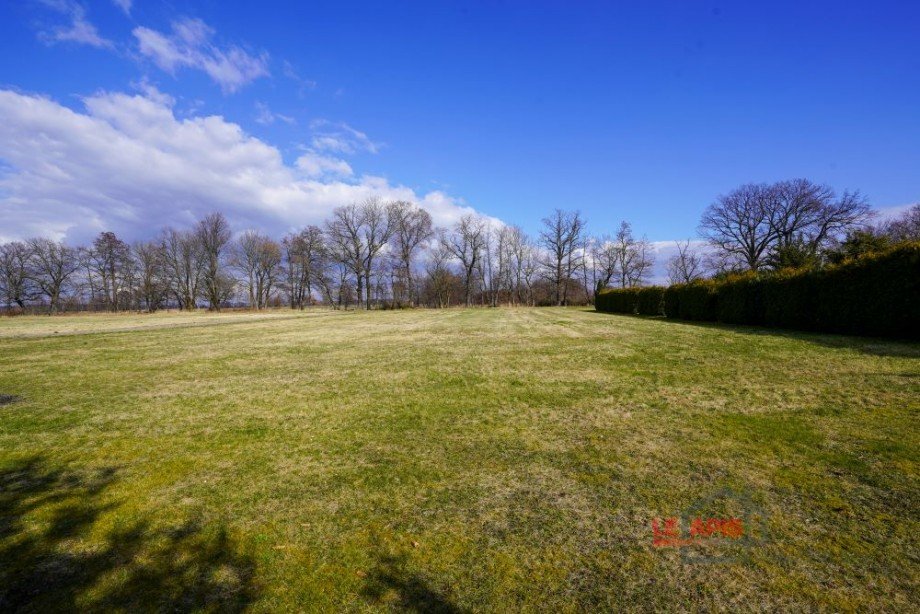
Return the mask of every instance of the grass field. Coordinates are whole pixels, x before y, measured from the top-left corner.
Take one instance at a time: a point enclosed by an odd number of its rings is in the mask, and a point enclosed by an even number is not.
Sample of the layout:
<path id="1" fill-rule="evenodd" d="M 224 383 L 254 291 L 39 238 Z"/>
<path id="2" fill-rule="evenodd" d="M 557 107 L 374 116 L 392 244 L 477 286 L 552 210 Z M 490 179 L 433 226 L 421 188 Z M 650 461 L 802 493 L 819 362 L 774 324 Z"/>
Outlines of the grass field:
<path id="1" fill-rule="evenodd" d="M 434 311 L 25 317 L 0 319 L 0 393 L 20 397 L 0 407 L 0 611 L 73 609 L 334 610 L 410 609 L 416 611 L 694 609 L 917 610 L 920 606 L 920 427 L 920 345 L 894 342 L 703 325 L 599 314 L 583 309 L 478 309 Z M 745 536 L 653 545 L 653 519 L 678 518 L 684 539 L 694 517 L 744 517 Z"/>

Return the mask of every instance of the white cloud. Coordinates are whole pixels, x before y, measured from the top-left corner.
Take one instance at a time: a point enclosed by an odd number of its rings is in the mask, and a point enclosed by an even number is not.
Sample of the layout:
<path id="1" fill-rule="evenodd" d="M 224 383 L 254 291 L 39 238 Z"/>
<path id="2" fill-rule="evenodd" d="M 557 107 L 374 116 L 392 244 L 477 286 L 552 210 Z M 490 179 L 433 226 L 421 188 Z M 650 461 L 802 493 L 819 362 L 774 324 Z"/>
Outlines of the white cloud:
<path id="1" fill-rule="evenodd" d="M 131 86 L 149 99 L 164 106 L 170 107 L 174 106 L 176 101 L 174 97 L 161 91 L 144 76 L 140 81 L 132 82 Z"/>
<path id="2" fill-rule="evenodd" d="M 282 121 L 290 125 L 296 124 L 296 120 L 292 117 L 272 112 L 266 103 L 259 102 L 255 102 L 256 114 L 255 121 L 263 125 L 269 125 L 273 123 L 277 120 Z"/>
<path id="3" fill-rule="evenodd" d="M 284 60 L 282 66 L 282 71 L 285 76 L 298 85 L 298 97 L 303 98 L 307 91 L 311 91 L 315 89 L 318 83 L 315 80 L 302 78 L 291 62 Z"/>
<path id="4" fill-rule="evenodd" d="M 917 203 L 908 204 L 891 206 L 876 207 L 873 211 L 876 215 L 875 220 L 877 222 L 887 222 L 899 218 L 915 205 Z"/>
<path id="5" fill-rule="evenodd" d="M 240 47 L 232 45 L 222 49 L 211 43 L 214 30 L 198 19 L 184 18 L 173 22 L 171 34 L 165 34 L 146 27 L 138 27 L 133 30 L 141 54 L 149 58 L 161 69 L 174 75 L 177 69 L 185 67 L 205 71 L 226 93 L 232 93 L 256 79 L 269 75 L 267 53 L 263 52 L 257 56 L 251 55 Z"/>
<path id="6" fill-rule="evenodd" d="M 46 98 L 0 89 L 0 193 L 0 240 L 45 235 L 82 243 L 103 229 L 112 230 L 127 239 L 150 237 L 163 225 L 185 226 L 209 211 L 222 210 L 237 228 L 251 227 L 277 233 L 326 219 L 333 208 L 374 195 L 417 202 L 431 213 L 437 224 L 448 225 L 473 210 L 439 190 L 420 195 L 412 189 L 375 176 L 351 177 L 346 163 L 310 151 L 300 158 L 295 166 L 286 164 L 276 147 L 246 134 L 241 127 L 219 116 L 175 117 L 170 99 L 148 84 L 145 95 L 102 92 L 84 99 L 85 111 L 75 111 Z"/>
<path id="7" fill-rule="evenodd" d="M 377 154 L 382 144 L 373 142 L 366 134 L 353 128 L 344 122 L 337 123 L 322 119 L 312 121 L 310 126 L 314 131 L 314 136 L 312 140 L 312 147 L 317 150 L 349 155 L 362 151 Z"/>
<path id="8" fill-rule="evenodd" d="M 84 8 L 76 2 L 69 0 L 42 0 L 43 5 L 67 17 L 69 21 L 68 25 L 56 27 L 49 31 L 40 32 L 39 37 L 45 42 L 51 44 L 59 42 L 73 42 L 88 45 L 99 48 L 113 48 L 114 44 L 100 35 L 93 24 L 88 21 Z"/>
<path id="9" fill-rule="evenodd" d="M 133 0 L 112 0 L 112 3 L 122 10 L 126 15 L 130 15 L 130 14 L 132 8 Z"/>
<path id="10" fill-rule="evenodd" d="M 308 177 L 320 177 L 326 175 L 330 175 L 349 176 L 353 175 L 353 170 L 349 164 L 344 160 L 332 157 L 325 156 L 315 152 L 309 151 L 298 158 L 296 163 L 297 168 L 304 172 Z"/>

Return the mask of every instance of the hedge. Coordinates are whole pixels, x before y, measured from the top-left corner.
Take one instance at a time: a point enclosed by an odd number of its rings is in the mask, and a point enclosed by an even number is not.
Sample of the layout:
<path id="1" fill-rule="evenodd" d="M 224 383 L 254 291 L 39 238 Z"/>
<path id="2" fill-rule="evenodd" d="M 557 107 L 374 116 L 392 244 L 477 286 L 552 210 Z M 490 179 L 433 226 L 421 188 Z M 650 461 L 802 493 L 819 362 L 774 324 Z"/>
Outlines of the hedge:
<path id="1" fill-rule="evenodd" d="M 737 324 L 763 324 L 763 280 L 752 274 L 735 277 L 728 282 L 717 285 L 715 298 L 716 320 L 723 322 Z"/>
<path id="2" fill-rule="evenodd" d="M 672 318 L 678 318 L 688 320 L 708 320 L 715 310 L 716 283 L 708 280 L 702 280 L 686 284 L 669 286 L 665 292 L 665 315 Z"/>
<path id="3" fill-rule="evenodd" d="M 663 300 L 665 288 L 656 286 L 639 288 L 637 292 L 637 313 L 645 315 L 664 315 L 663 306 Z"/>
<path id="4" fill-rule="evenodd" d="M 595 310 L 610 313 L 621 313 L 632 314 L 636 313 L 637 298 L 638 288 L 628 288 L 620 289 L 608 288 L 600 291 L 596 294 L 595 301 Z"/>
<path id="5" fill-rule="evenodd" d="M 815 331 L 916 339 L 920 339 L 920 243 L 907 243 L 885 252 L 870 255 L 819 270 L 788 271 L 764 275 L 748 274 L 732 277 L 719 282 L 709 280 L 669 286 L 664 292 L 664 311 L 669 318 L 770 326 Z"/>
<path id="6" fill-rule="evenodd" d="M 663 315 L 663 303 L 665 288 L 655 286 L 639 288 L 609 288 L 599 291 L 595 298 L 595 307 L 597 311 L 616 313 L 655 315 Z"/>

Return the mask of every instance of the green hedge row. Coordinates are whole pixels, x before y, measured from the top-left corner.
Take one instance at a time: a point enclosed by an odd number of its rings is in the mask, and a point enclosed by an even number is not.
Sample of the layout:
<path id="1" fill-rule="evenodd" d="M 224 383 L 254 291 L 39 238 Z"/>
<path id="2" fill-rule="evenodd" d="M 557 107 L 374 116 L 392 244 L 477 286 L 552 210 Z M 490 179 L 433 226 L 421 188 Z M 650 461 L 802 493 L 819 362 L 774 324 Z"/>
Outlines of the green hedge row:
<path id="1" fill-rule="evenodd" d="M 595 304 L 598 311 L 617 313 L 659 315 L 685 320 L 710 321 L 862 335 L 920 339 L 920 243 L 907 243 L 886 252 L 869 255 L 819 270 L 797 270 L 766 274 L 749 273 L 731 277 L 723 281 L 704 280 L 662 288 L 658 287 L 615 289 L 606 289 L 597 293 Z"/>
<path id="2" fill-rule="evenodd" d="M 708 280 L 670 286 L 664 295 L 665 313 L 670 318 L 723 322 L 852 334 L 919 339 L 920 335 L 920 242 L 899 246 L 887 252 L 867 256 L 835 266 L 817 270 L 779 272 L 767 275 L 745 274 L 717 282 Z"/>
<path id="3" fill-rule="evenodd" d="M 618 313 L 652 315 L 663 315 L 665 288 L 656 286 L 649 287 L 616 289 L 612 288 L 604 289 L 597 293 L 595 300 L 596 310 L 613 313 Z"/>
<path id="4" fill-rule="evenodd" d="M 626 289 L 618 289 L 608 288 L 599 291 L 595 297 L 595 310 L 610 313 L 622 313 L 631 314 L 636 313 L 636 295 L 637 289 L 628 288 Z"/>
<path id="5" fill-rule="evenodd" d="M 652 286 L 640 288 L 637 293 L 637 313 L 645 315 L 664 315 L 664 294 L 666 289 L 663 287 Z"/>

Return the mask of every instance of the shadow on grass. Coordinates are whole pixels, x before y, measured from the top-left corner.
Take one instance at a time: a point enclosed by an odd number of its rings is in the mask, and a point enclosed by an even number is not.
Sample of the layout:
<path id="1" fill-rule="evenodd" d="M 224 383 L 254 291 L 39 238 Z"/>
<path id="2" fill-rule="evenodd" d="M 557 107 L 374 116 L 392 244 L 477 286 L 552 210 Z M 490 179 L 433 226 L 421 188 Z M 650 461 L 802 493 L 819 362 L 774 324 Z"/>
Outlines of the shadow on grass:
<path id="1" fill-rule="evenodd" d="M 436 590 L 420 575 L 407 570 L 407 559 L 406 555 L 383 554 L 378 556 L 376 565 L 368 575 L 362 594 L 376 605 L 388 604 L 407 611 L 423 613 L 458 614 L 465 611 L 453 603 L 450 599 Z"/>
<path id="2" fill-rule="evenodd" d="M 619 316 L 659 322 L 670 325 L 695 327 L 707 329 L 728 331 L 746 335 L 780 337 L 802 341 L 833 348 L 850 349 L 875 356 L 920 358 L 920 344 L 911 341 L 887 338 L 863 337 L 839 334 L 776 328 L 748 325 L 736 325 L 723 323 L 672 319 L 661 316 L 654 316 L 599 312 L 593 309 L 582 310 L 602 316 Z"/>
<path id="3" fill-rule="evenodd" d="M 0 611 L 71 611 L 102 610 L 143 611 L 241 611 L 257 597 L 254 560 L 219 526 L 203 524 L 195 519 L 167 528 L 153 526 L 151 520 L 141 519 L 103 531 L 101 517 L 115 505 L 105 502 L 105 494 L 116 478 L 116 470 L 106 469 L 82 473 L 53 467 L 38 456 L 0 469 Z"/>

